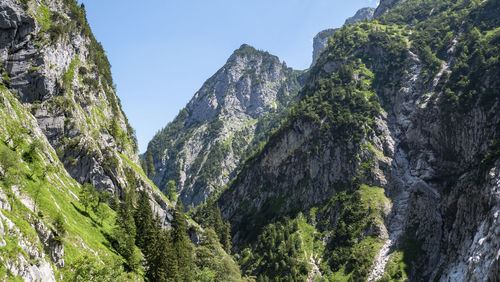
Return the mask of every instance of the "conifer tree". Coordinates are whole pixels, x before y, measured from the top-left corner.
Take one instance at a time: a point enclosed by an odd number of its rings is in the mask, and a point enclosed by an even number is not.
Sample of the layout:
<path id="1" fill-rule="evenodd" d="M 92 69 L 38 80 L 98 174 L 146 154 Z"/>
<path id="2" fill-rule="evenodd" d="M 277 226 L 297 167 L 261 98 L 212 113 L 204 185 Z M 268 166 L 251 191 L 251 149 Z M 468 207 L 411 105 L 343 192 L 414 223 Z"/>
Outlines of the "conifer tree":
<path id="1" fill-rule="evenodd" d="M 157 217 L 153 221 L 152 236 L 145 249 L 145 254 L 147 265 L 146 277 L 151 281 L 178 281 L 179 277 L 176 255 L 172 242 L 171 237 L 168 231 L 161 230 L 161 226 Z"/>
<path id="2" fill-rule="evenodd" d="M 184 212 L 184 207 L 181 201 L 182 200 L 178 200 L 175 210 L 172 225 L 172 241 L 177 257 L 177 261 L 180 281 L 192 281 L 192 249 L 190 241 L 187 235 L 187 229 L 186 218 Z"/>
<path id="3" fill-rule="evenodd" d="M 135 244 L 145 252 L 146 247 L 151 243 L 152 237 L 155 232 L 155 228 L 153 220 L 154 220 L 152 210 L 147 193 L 141 190 L 134 215 L 134 220 L 136 224 L 136 235 L 137 233 Z"/>
<path id="4" fill-rule="evenodd" d="M 132 270 L 135 270 L 138 266 L 139 262 L 138 255 L 135 250 L 135 245 L 136 229 L 134 220 L 133 215 L 133 211 L 132 195 L 133 191 L 124 191 L 123 200 L 120 204 L 117 215 L 116 220 L 116 225 L 114 231 L 114 236 L 117 243 L 117 249 L 120 254 L 124 257 L 127 262 L 128 267 Z"/>
<path id="5" fill-rule="evenodd" d="M 166 190 L 167 198 L 171 201 L 175 201 L 177 197 L 176 192 L 176 188 L 175 181 L 171 180 L 167 182 L 167 192 Z"/>
<path id="6" fill-rule="evenodd" d="M 148 168 L 146 162 L 147 161 L 143 158 L 140 159 L 140 164 L 146 176 L 150 175 L 149 174 Z"/>
<path id="7" fill-rule="evenodd" d="M 151 150 L 147 150 L 146 157 L 146 165 L 148 173 L 148 177 L 151 178 L 155 175 L 155 171 L 153 159 L 152 152 Z"/>
<path id="8" fill-rule="evenodd" d="M 231 253 L 231 249 L 232 245 L 231 244 L 230 225 L 229 221 L 227 221 L 224 223 L 224 227 L 222 232 L 220 236 L 221 236 L 220 240 L 224 250 L 229 254 Z"/>
<path id="9" fill-rule="evenodd" d="M 184 281 L 189 281 L 190 274 L 192 270 L 189 265 L 189 269 L 183 268 L 179 266 L 179 262 L 176 256 L 175 247 L 174 249 L 171 234 L 169 231 L 163 231 L 161 238 L 162 245 L 160 251 L 161 263 L 167 271 L 166 272 L 166 281 L 178 281 L 183 277 L 185 277 Z M 182 269 L 184 271 L 188 271 L 188 275 L 183 275 L 179 273 L 179 269 Z"/>
<path id="10" fill-rule="evenodd" d="M 88 206 L 93 207 L 98 201 L 98 193 L 94 186 L 89 183 L 84 183 L 79 193 L 79 197 L 81 204 L 84 206 L 86 214 L 88 211 Z"/>

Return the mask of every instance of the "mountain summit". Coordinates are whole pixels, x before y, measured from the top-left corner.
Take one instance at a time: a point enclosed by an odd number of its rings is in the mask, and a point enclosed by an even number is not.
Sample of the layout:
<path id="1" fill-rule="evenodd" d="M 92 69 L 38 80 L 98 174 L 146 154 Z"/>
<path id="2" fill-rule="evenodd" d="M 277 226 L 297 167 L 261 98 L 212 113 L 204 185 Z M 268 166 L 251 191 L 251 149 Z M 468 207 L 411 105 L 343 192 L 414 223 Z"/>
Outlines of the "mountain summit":
<path id="1" fill-rule="evenodd" d="M 178 192 L 186 205 L 197 205 L 205 201 L 210 194 L 224 186 L 234 175 L 242 159 L 261 142 L 265 140 L 270 130 L 277 126 L 278 119 L 296 98 L 301 84 L 301 73 L 288 67 L 275 56 L 247 45 L 243 44 L 239 49 L 235 50 L 223 67 L 207 80 L 177 117 L 150 141 L 147 152 L 152 152 L 155 172 L 151 179 L 165 191 L 170 180 L 178 184 Z"/>

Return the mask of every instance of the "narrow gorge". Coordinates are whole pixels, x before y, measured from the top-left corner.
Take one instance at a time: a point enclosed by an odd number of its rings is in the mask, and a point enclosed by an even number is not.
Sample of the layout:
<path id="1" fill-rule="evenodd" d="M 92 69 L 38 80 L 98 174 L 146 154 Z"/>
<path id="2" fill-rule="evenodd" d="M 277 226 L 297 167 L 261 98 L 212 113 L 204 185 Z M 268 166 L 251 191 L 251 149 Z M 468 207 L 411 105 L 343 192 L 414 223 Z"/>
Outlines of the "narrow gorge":
<path id="1" fill-rule="evenodd" d="M 214 74 L 208 78 L 174 119 L 157 132 L 140 155 L 137 138 L 118 97 L 105 47 L 97 41 L 88 23 L 84 5 L 74 0 L 0 0 L 0 280 L 20 281 L 500 281 L 500 16 L 500 0 L 381 0 L 375 8 L 362 8 L 337 28 L 324 29 L 314 36 L 305 71 L 291 68 L 281 58 L 243 43 Z"/>

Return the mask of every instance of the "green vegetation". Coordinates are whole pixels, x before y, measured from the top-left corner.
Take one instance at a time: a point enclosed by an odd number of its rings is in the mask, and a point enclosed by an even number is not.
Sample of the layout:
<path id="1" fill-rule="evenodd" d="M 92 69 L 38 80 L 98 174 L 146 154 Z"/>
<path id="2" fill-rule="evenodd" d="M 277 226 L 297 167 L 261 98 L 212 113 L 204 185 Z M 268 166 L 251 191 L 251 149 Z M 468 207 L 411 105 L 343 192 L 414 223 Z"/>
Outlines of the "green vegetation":
<path id="1" fill-rule="evenodd" d="M 424 72 L 428 74 L 429 80 L 433 78 L 439 70 L 442 62 L 449 60 L 451 54 L 455 60 L 450 73 L 446 73 L 439 82 L 437 91 L 443 92 L 445 96 L 442 107 L 448 114 L 454 114 L 458 109 L 460 114 L 466 112 L 470 106 L 478 101 L 485 107 L 491 107 L 498 99 L 494 89 L 498 89 L 500 84 L 496 78 L 500 76 L 499 59 L 499 43 L 500 33 L 498 29 L 500 22 L 497 16 L 500 11 L 499 2 L 494 0 L 486 1 L 453 1 L 449 0 L 443 1 L 434 0 L 428 1 L 419 0 L 404 3 L 398 6 L 379 20 L 383 23 L 395 23 L 401 26 L 411 27 L 412 33 L 410 37 L 412 49 L 425 64 Z M 490 78 L 491 83 L 485 87 L 484 82 Z M 429 15 L 430 10 L 434 12 Z"/>
<path id="2" fill-rule="evenodd" d="M 77 55 L 76 54 L 74 59 L 73 59 L 65 73 L 62 76 L 62 86 L 66 91 L 69 95 L 71 92 L 71 85 L 73 80 L 75 76 L 75 68 L 79 63 L 79 56 Z"/>
<path id="3" fill-rule="evenodd" d="M 400 251 L 392 253 L 388 262 L 387 262 L 384 275 L 378 280 L 379 282 L 400 281 L 408 281 L 407 267 L 406 263 L 403 261 L 404 253 Z"/>
<path id="4" fill-rule="evenodd" d="M 299 225 L 299 219 L 292 220 L 285 218 L 284 223 L 279 222 L 266 226 L 263 231 L 258 237 L 256 247 L 252 249 L 244 249 L 240 255 L 242 268 L 256 276 L 258 281 L 305 281 L 311 267 L 308 263 L 308 259 L 307 254 L 304 248 L 305 244 L 303 232 L 307 230 L 302 230 Z"/>
<path id="5" fill-rule="evenodd" d="M 312 263 L 318 264 L 324 280 L 333 281 L 361 281 L 365 279 L 372 265 L 373 259 L 381 247 L 384 240 L 379 239 L 376 231 L 382 222 L 384 208 L 388 201 L 382 188 L 361 185 L 358 189 L 341 191 L 329 201 L 310 209 L 309 216 L 306 217 L 300 213 L 294 215 L 294 219 L 284 217 L 265 226 L 257 237 L 255 243 L 244 249 L 237 255 L 244 274 L 257 277 L 257 281 L 301 281 L 306 279 L 311 271 Z"/>
<path id="6" fill-rule="evenodd" d="M 377 226 L 381 224 L 383 207 L 387 199 L 384 195 L 384 189 L 362 185 L 359 189 L 354 192 L 350 193 L 343 191 L 337 194 L 329 203 L 319 210 L 316 216 L 320 230 L 328 230 L 330 225 L 335 227 L 332 230 L 330 242 L 326 245 L 324 259 L 321 267 L 326 276 L 351 278 L 355 281 L 365 279 L 372 264 L 373 259 L 382 245 L 382 241 L 376 232 L 367 236 L 367 230 L 372 230 Z M 331 216 L 332 211 L 336 214 L 334 223 L 331 220 Z"/>
<path id="7" fill-rule="evenodd" d="M 79 184 L 65 173 L 62 164 L 58 161 L 55 153 L 49 145 L 28 132 L 33 132 L 30 113 L 6 90 L 2 88 L 0 92 L 0 145 L 0 165 L 4 173 L 0 176 L 0 185 L 7 196 L 12 210 L 1 210 L 2 214 L 10 219 L 21 232 L 17 235 L 30 244 L 43 250 L 42 246 L 38 242 L 38 235 L 34 228 L 34 219 L 40 220 L 54 232 L 54 241 L 63 245 L 66 266 L 57 270 L 56 275 L 60 275 L 69 281 L 71 276 L 78 281 L 85 281 L 85 272 L 95 259 L 95 255 L 91 251 L 99 252 L 99 260 L 115 266 L 112 274 L 99 272 L 123 280 L 135 279 L 137 274 L 124 272 L 122 265 L 122 258 L 112 249 L 108 234 L 112 231 L 113 223 L 111 219 L 116 213 L 106 205 L 101 203 L 100 208 L 103 215 L 98 222 L 96 214 L 89 208 L 85 213 L 85 208 L 76 197 L 81 191 Z M 18 185 L 20 193 L 33 200 L 34 205 L 33 210 L 28 209 L 13 191 L 13 185 Z M 17 251 L 15 255 L 23 255 L 29 259 L 22 251 Z"/>
<path id="8" fill-rule="evenodd" d="M 205 203 L 197 207 L 197 209 L 193 212 L 193 216 L 194 220 L 200 224 L 204 228 L 209 228 L 217 233 L 218 240 L 220 244 L 227 254 L 231 254 L 231 242 L 230 225 L 229 221 L 224 222 L 221 216 L 221 212 L 217 202 L 214 201 L 215 197 L 210 197 Z"/>
<path id="9" fill-rule="evenodd" d="M 178 196 L 176 192 L 176 188 L 175 181 L 171 180 L 172 181 L 167 182 L 167 188 L 165 192 L 165 194 L 170 201 L 172 202 L 176 202 Z"/>

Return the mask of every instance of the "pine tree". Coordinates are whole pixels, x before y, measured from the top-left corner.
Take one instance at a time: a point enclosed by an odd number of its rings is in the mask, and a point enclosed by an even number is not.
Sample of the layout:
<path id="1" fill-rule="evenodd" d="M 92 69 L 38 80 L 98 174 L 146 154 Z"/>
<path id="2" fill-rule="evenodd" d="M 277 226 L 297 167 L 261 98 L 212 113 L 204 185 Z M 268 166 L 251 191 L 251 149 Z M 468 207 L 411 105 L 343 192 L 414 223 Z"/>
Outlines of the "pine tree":
<path id="1" fill-rule="evenodd" d="M 148 173 L 148 177 L 151 178 L 155 175 L 154 161 L 153 160 L 152 151 L 148 149 L 146 155 L 146 164 Z"/>
<path id="2" fill-rule="evenodd" d="M 224 223 L 224 227 L 222 232 L 220 236 L 221 237 L 220 240 L 223 247 L 226 252 L 226 253 L 230 254 L 232 245 L 231 244 L 230 225 L 229 221 L 227 221 Z"/>
<path id="3" fill-rule="evenodd" d="M 149 175 L 148 166 L 147 168 L 146 160 L 143 158 L 140 159 L 140 164 L 146 176 Z"/>
<path id="4" fill-rule="evenodd" d="M 84 206 L 86 214 L 88 211 L 88 206 L 93 207 L 97 202 L 98 204 L 98 193 L 94 186 L 89 183 L 85 183 L 79 193 L 79 197 L 81 204 Z"/>
<path id="5" fill-rule="evenodd" d="M 163 231 L 161 236 L 162 240 L 162 247 L 160 252 L 162 260 L 162 264 L 166 270 L 166 281 L 178 281 L 182 276 L 179 272 L 180 267 L 178 259 L 176 256 L 175 247 L 174 249 L 171 234 L 169 231 Z M 188 269 L 189 274 L 193 269 Z M 183 276 L 189 279 L 190 276 Z M 188 279 L 183 281 L 189 281 Z M 185 269 L 182 271 L 186 271 Z"/>
<path id="6" fill-rule="evenodd" d="M 146 276 L 149 281 L 178 281 L 179 279 L 178 266 L 176 257 L 176 253 L 173 247 L 171 237 L 168 231 L 161 230 L 161 227 L 158 218 L 153 219 L 153 227 L 152 229 L 154 234 L 148 243 L 144 251 L 147 263 L 147 267 Z"/>
<path id="7" fill-rule="evenodd" d="M 175 210 L 172 225 L 172 242 L 177 256 L 177 260 L 179 273 L 179 277 L 181 281 L 192 281 L 192 249 L 190 241 L 187 235 L 187 229 L 186 218 L 184 212 L 184 208 L 181 200 L 178 200 Z"/>
<path id="8" fill-rule="evenodd" d="M 150 204 L 148 195 L 145 191 L 141 191 L 139 197 L 134 215 L 134 220 L 136 224 L 136 235 L 137 233 L 135 244 L 144 251 L 148 244 L 150 244 L 151 237 L 154 232 L 153 220 L 153 216 L 152 209 Z"/>
<path id="9" fill-rule="evenodd" d="M 166 193 L 167 197 L 170 201 L 175 201 L 177 197 L 176 190 L 175 181 L 171 180 L 167 182 L 167 189 Z"/>
<path id="10" fill-rule="evenodd" d="M 222 234 L 224 230 L 224 224 L 222 220 L 220 208 L 219 208 L 218 204 L 215 204 L 214 208 L 213 217 L 213 227 L 216 233 L 219 234 L 219 237 L 221 240 L 220 235 L 221 234 Z"/>
<path id="11" fill-rule="evenodd" d="M 118 252 L 122 255 L 127 262 L 128 267 L 132 270 L 136 270 L 139 265 L 139 260 L 138 255 L 136 252 L 135 246 L 136 228 L 133 216 L 133 211 L 132 195 L 133 191 L 124 191 L 123 200 L 119 207 L 116 219 L 116 225 L 114 231 L 114 237 L 117 243 L 117 248 Z"/>

